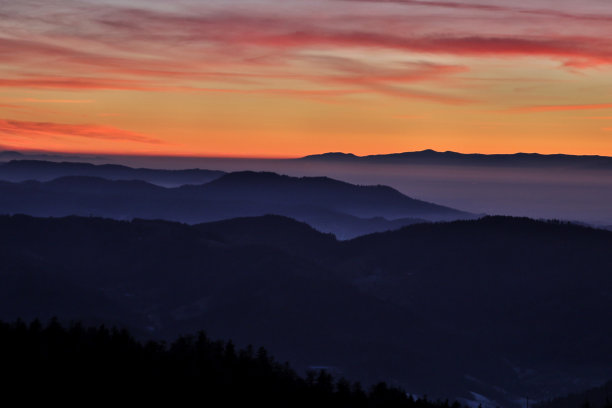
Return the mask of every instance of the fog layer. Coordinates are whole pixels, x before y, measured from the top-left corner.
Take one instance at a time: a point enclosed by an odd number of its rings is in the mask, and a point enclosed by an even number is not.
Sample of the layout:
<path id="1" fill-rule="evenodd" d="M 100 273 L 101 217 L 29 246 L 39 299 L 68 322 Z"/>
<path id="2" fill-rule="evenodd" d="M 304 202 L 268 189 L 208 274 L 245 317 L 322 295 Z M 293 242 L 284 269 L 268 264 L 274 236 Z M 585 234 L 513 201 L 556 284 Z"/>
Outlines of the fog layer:
<path id="1" fill-rule="evenodd" d="M 294 176 L 326 176 L 356 184 L 382 184 L 391 186 L 411 197 L 476 213 L 524 216 L 547 219 L 551 218 L 585 222 L 600 225 L 612 225 L 612 170 L 582 169 L 578 167 L 541 167 L 460 166 L 438 165 L 391 164 L 332 162 L 292 160 L 205 158 L 135 157 L 114 157 L 105 160 L 128 165 L 157 168 L 202 168 L 227 171 L 250 170 L 266 170 Z"/>

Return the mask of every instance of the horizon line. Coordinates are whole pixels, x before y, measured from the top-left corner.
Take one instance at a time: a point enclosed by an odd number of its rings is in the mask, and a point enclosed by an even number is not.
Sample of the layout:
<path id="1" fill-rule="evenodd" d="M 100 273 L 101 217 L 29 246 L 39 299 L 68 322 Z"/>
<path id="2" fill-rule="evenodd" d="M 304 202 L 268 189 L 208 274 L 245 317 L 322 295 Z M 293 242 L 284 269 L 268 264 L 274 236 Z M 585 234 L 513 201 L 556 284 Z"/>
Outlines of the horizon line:
<path id="1" fill-rule="evenodd" d="M 0 154 L 5 153 L 14 153 L 26 155 L 55 155 L 78 156 L 127 157 L 169 158 L 202 159 L 225 159 L 248 160 L 293 160 L 311 157 L 330 155 L 340 155 L 351 156 L 358 159 L 376 156 L 387 156 L 411 153 L 417 153 L 430 152 L 443 154 L 448 153 L 463 155 L 497 156 L 504 155 L 508 156 L 517 155 L 563 156 L 584 157 L 612 157 L 604 154 L 577 154 L 557 152 L 555 153 L 547 153 L 520 151 L 516 151 L 509 153 L 496 153 L 464 152 L 453 150 L 437 150 L 429 148 L 420 150 L 412 150 L 398 151 L 360 155 L 351 152 L 333 151 L 327 151 L 320 153 L 311 153 L 293 156 L 269 155 L 262 156 L 248 155 L 214 154 L 207 155 L 173 154 L 163 154 L 142 152 L 136 153 L 121 153 L 77 151 L 62 151 L 48 150 L 22 149 L 0 146 Z"/>

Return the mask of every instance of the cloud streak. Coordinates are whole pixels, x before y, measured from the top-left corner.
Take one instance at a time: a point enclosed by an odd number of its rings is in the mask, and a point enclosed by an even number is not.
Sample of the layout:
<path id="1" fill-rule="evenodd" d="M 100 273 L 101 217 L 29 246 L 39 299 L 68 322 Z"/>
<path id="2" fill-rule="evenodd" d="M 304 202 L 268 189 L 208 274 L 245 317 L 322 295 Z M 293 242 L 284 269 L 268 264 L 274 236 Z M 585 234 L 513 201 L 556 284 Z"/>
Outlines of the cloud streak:
<path id="1" fill-rule="evenodd" d="M 28 138 L 48 137 L 55 138 L 75 137 L 82 138 L 99 139 L 113 141 L 128 141 L 149 144 L 160 144 L 164 142 L 157 139 L 142 134 L 104 125 L 86 124 L 70 124 L 43 122 L 37 122 L 23 121 L 8 119 L 0 119 L 0 134 Z"/>
<path id="2" fill-rule="evenodd" d="M 373 149 L 404 149 L 410 146 L 480 150 L 514 149 L 556 149 L 545 136 L 554 126 L 544 113 L 598 110 L 612 109 L 607 85 L 612 66 L 612 10 L 606 0 L 563 1 L 537 0 L 508 2 L 477 0 L 181 0 L 175 3 L 158 0 L 0 0 L 0 88 L 4 113 L 0 133 L 3 142 L 20 139 L 33 145 L 47 138 L 54 146 L 75 145 L 77 149 L 108 144 L 117 150 L 172 151 L 196 144 L 201 152 L 281 152 L 298 156 L 308 134 L 320 149 L 354 149 L 366 153 Z M 570 149 L 585 151 L 571 138 L 596 124 L 570 114 L 563 116 L 572 123 L 556 133 Z M 154 129 L 157 137 L 186 144 L 152 146 L 163 142 L 154 137 L 109 126 L 118 123 L 109 115 L 119 115 L 135 129 Z M 387 120 L 403 113 L 433 119 L 428 121 Z M 592 139 L 588 149 L 602 148 L 608 141 Z M 516 114 L 539 113 L 521 122 Z"/>
<path id="3" fill-rule="evenodd" d="M 22 74 L 4 75 L 0 81 L 0 87 L 23 87 L 39 89 L 82 89 L 152 91 L 178 90 L 201 86 L 196 84 L 226 82 L 242 86 L 265 85 L 267 81 L 294 79 L 317 85 L 336 82 L 363 86 L 373 91 L 386 89 L 379 84 L 445 81 L 469 70 L 467 65 L 440 64 L 418 68 L 408 66 L 392 72 L 373 72 L 365 65 L 348 73 L 343 67 L 317 66 L 313 59 L 308 73 L 300 63 L 306 51 L 350 50 L 371 49 L 398 53 L 397 58 L 412 59 L 438 55 L 487 58 L 511 58 L 534 57 L 561 61 L 562 66 L 580 69 L 612 64 L 612 43 L 608 40 L 609 26 L 603 24 L 600 32 L 559 34 L 553 30 L 540 30 L 536 35 L 529 25 L 507 33 L 495 29 L 500 17 L 508 13 L 523 13 L 546 17 L 549 21 L 562 16 L 608 20 L 612 16 L 584 14 L 537 9 L 526 9 L 476 3 L 408 0 L 357 0 L 329 1 L 329 15 L 322 18 L 319 14 L 290 12 L 283 8 L 272 14 L 272 1 L 269 10 L 248 10 L 235 7 L 225 10 L 192 8 L 190 13 L 155 9 L 91 4 L 72 9 L 70 1 L 56 0 L 49 4 L 63 11 L 55 23 L 50 16 L 35 18 L 27 6 L 16 5 L 6 13 L 5 21 L 29 24 L 28 32 L 19 37 L 0 35 L 0 57 Z M 346 1 L 362 4 L 366 7 L 347 12 L 333 6 Z M 402 14 L 384 7 L 389 4 L 411 5 L 413 11 Z M 469 10 L 485 13 L 474 16 L 454 15 L 452 10 Z M 436 9 L 450 10 L 449 14 L 431 13 Z M 482 24 L 474 24 L 473 19 L 482 19 Z M 296 8 L 305 3 L 295 2 Z"/>
<path id="4" fill-rule="evenodd" d="M 31 103 L 38 103 L 61 104 L 86 104 L 93 103 L 93 100 L 77 99 L 46 99 L 28 98 L 24 98 L 20 101 Z"/>
<path id="5" fill-rule="evenodd" d="M 5 78 L 0 78 L 0 87 L 9 88 L 51 89 L 60 90 L 122 90 L 145 91 L 156 91 L 165 89 L 161 86 L 154 86 L 142 80 L 137 80 L 113 78 L 98 78 L 68 77 L 40 76 L 32 75 L 27 77 Z"/>
<path id="6" fill-rule="evenodd" d="M 566 111 L 587 110 L 612 109 L 612 103 L 606 103 L 604 104 L 594 104 L 572 105 L 560 105 L 538 106 L 530 106 L 518 108 L 517 107 L 516 111 L 521 112 L 551 112 Z"/>
<path id="7" fill-rule="evenodd" d="M 571 13 L 557 10 L 538 8 L 529 8 L 513 7 L 476 3 L 445 1 L 400 0 L 341 0 L 355 3 L 360 2 L 365 3 L 382 4 L 386 3 L 429 8 L 438 8 L 454 10 L 462 10 L 509 14 L 518 14 L 529 15 L 560 19 L 565 19 L 583 22 L 599 22 L 608 23 L 612 22 L 612 14 L 586 14 L 578 12 Z"/>

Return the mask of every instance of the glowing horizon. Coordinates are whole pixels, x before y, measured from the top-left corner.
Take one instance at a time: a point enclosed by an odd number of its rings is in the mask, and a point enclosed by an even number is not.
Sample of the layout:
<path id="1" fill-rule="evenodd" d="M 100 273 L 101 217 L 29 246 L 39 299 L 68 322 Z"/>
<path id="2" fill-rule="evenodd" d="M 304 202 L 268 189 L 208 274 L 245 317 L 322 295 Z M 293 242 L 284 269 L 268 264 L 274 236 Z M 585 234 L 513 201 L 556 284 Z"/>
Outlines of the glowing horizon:
<path id="1" fill-rule="evenodd" d="M 492 154 L 535 152 L 543 154 L 612 155 L 612 4 L 605 0 L 588 0 L 583 2 L 540 0 L 515 2 L 396 0 L 226 0 L 161 2 L 133 0 L 54 0 L 13 2 L 2 0 L 0 27 L 0 149 L 101 154 L 219 157 L 290 158 L 327 152 L 343 152 L 364 155 L 426 150 Z"/>

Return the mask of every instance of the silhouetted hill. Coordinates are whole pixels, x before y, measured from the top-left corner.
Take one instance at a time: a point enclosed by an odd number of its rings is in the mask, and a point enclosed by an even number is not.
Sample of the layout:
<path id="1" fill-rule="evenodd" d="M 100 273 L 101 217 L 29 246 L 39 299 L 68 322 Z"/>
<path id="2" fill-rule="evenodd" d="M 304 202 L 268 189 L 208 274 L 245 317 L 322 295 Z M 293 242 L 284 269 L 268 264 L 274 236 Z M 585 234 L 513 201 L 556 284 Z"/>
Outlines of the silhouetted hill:
<path id="1" fill-rule="evenodd" d="M 531 343 L 529 361 L 567 359 L 585 362 L 589 358 L 591 363 L 606 362 L 612 365 L 612 354 L 603 358 L 602 329 L 612 339 L 612 327 L 602 327 L 601 322 L 612 318 L 612 310 L 600 309 L 603 304 L 611 299 L 612 275 L 605 271 L 612 270 L 612 259 L 605 255 L 612 242 L 612 235 L 609 231 L 587 228 L 565 223 L 546 223 L 522 218 L 486 217 L 478 221 L 456 222 L 445 224 L 421 224 L 386 233 L 369 235 L 345 243 L 346 251 L 353 255 L 341 269 L 353 279 L 376 278 L 376 288 L 368 287 L 366 292 L 373 293 L 380 291 L 388 299 L 416 310 L 430 319 L 455 330 L 468 330 L 475 338 L 486 338 L 487 342 L 498 341 L 510 352 L 525 353 L 524 345 Z M 517 336 L 517 327 L 529 322 L 530 331 Z M 580 342 L 575 342 L 567 333 L 583 333 Z M 427 301 L 434 290 L 439 298 L 434 304 Z M 410 278 L 406 277 L 406 259 L 410 259 Z M 511 313 L 512 321 L 498 319 Z M 545 344 L 549 338 L 555 338 L 555 343 Z M 588 333 L 599 333 L 591 338 Z"/>
<path id="2" fill-rule="evenodd" d="M 600 169 L 612 169 L 612 157 L 593 155 L 540 154 L 534 153 L 494 154 L 463 154 L 450 151 L 440 152 L 428 149 L 422 151 L 362 156 L 358 156 L 348 153 L 328 153 L 306 156 L 297 160 L 320 161 L 339 161 L 355 163 L 403 164 L 442 165 L 491 166 L 528 167 L 574 167 Z"/>
<path id="3" fill-rule="evenodd" d="M 351 153 L 335 152 L 328 152 L 328 153 L 309 155 L 301 158 L 298 160 L 342 160 L 351 161 L 360 159 L 361 157 Z"/>
<path id="4" fill-rule="evenodd" d="M 6 150 L 8 151 L 0 151 L 0 159 L 4 160 L 9 159 L 19 159 L 25 157 L 22 153 L 15 151 L 10 151 Z"/>
<path id="5" fill-rule="evenodd" d="M 144 218 L 196 223 L 240 217 L 273 214 L 285 215 L 303 221 L 324 232 L 331 232 L 343 239 L 377 231 L 382 231 L 429 220 L 468 218 L 473 215 L 456 210 L 412 199 L 386 186 L 357 186 L 326 178 L 297 178 L 268 173 L 241 172 L 229 174 L 204 185 L 188 185 L 177 188 L 165 188 L 142 181 L 112 180 L 81 176 L 62 177 L 48 182 L 29 181 L 20 183 L 0 182 L 0 213 L 23 213 L 38 216 L 94 215 L 120 219 Z"/>
<path id="6" fill-rule="evenodd" d="M 108 164 L 96 165 L 88 163 L 70 162 L 59 162 L 36 160 L 14 160 L 0 165 L 0 180 L 19 182 L 28 180 L 47 181 L 66 176 L 84 176 L 102 178 L 112 180 L 140 180 L 159 185 L 171 187 L 187 184 L 203 184 L 222 176 L 224 172 L 220 171 L 196 169 L 182 170 L 161 170 L 157 169 L 133 168 L 125 166 Z"/>
<path id="7" fill-rule="evenodd" d="M 321 231 L 330 232 L 336 235 L 337 238 L 343 240 L 350 239 L 375 232 L 394 230 L 406 226 L 421 223 L 428 222 L 428 220 L 421 218 L 402 218 L 389 220 L 383 217 L 362 218 L 334 211 L 312 210 L 302 210 L 298 213 L 289 215 L 308 223 Z"/>
<path id="8" fill-rule="evenodd" d="M 583 392 L 575 393 L 565 396 L 556 398 L 549 401 L 542 402 L 535 405 L 535 408 L 612 408 L 612 381 L 608 381 L 608 382 L 598 387 L 587 390 Z"/>
<path id="9" fill-rule="evenodd" d="M 290 177 L 267 172 L 250 172 L 246 171 L 227 174 L 201 187 L 183 186 L 181 191 L 197 189 L 213 196 L 229 199 L 264 202 L 273 205 L 298 205 L 304 208 L 313 207 L 320 207 L 364 218 L 382 216 L 391 219 L 405 217 L 427 218 L 431 220 L 463 218 L 470 215 L 450 208 L 407 197 L 391 187 L 379 185 L 373 186 L 359 186 L 325 177 Z"/>
<path id="10" fill-rule="evenodd" d="M 246 245 L 264 245 L 279 248 L 290 253 L 296 253 L 309 257 L 328 252 L 335 248 L 337 241 L 333 234 L 323 234 L 304 223 L 300 223 L 290 218 L 276 215 L 268 215 L 259 217 L 238 218 L 196 225 L 195 228 L 211 236 L 215 236 L 221 241 L 228 241 L 235 244 Z"/>
<path id="11" fill-rule="evenodd" d="M 201 330 L 197 335 L 181 336 L 168 344 L 150 341 L 144 344 L 135 340 L 127 330 L 114 327 L 85 327 L 79 322 L 64 328 L 57 320 L 52 320 L 46 325 L 35 319 L 30 325 L 20 321 L 10 324 L 0 322 L 0 358 L 6 373 L 12 374 L 3 381 L 4 398 L 37 403 L 71 405 L 95 399 L 96 403 L 114 404 L 118 401 L 151 405 L 161 404 L 179 407 L 201 403 L 207 406 L 322 407 L 370 408 L 382 406 L 392 408 L 450 408 L 448 402 L 431 402 L 423 398 L 413 398 L 400 389 L 381 382 L 368 389 L 344 379 L 333 378 L 329 373 L 311 371 L 304 377 L 299 376 L 289 365 L 277 362 L 261 346 L 256 352 L 251 345 L 239 350 L 232 341 L 213 341 Z M 25 387 L 37 391 L 24 394 Z M 452 408 L 460 408 L 460 404 L 454 403 Z"/>
<path id="12" fill-rule="evenodd" d="M 313 261 L 264 244 L 250 245 L 232 242 L 230 237 L 212 235 L 198 227 L 158 221 L 123 222 L 92 218 L 36 219 L 22 216 L 0 217 L 0 266 L 4 304 L 20 304 L 28 298 L 31 305 L 18 316 L 28 319 L 39 316 L 44 319 L 61 312 L 62 318 L 99 322 L 119 322 L 133 328 L 140 336 L 171 337 L 203 327 L 216 336 L 230 337 L 242 344 L 247 341 L 265 345 L 283 358 L 295 362 L 300 369 L 313 365 L 341 366 L 343 371 L 366 374 L 363 379 L 369 381 L 393 371 L 393 356 L 412 356 L 409 360 L 420 361 L 421 357 L 405 347 L 421 350 L 432 347 L 413 329 L 424 326 L 420 320 L 379 300 L 367 298 L 349 284 L 331 278 L 329 270 Z M 115 307 L 101 310 L 89 306 L 74 296 L 71 288 L 58 284 L 49 288 L 50 293 L 43 300 L 33 296 L 39 286 L 38 280 L 22 282 L 13 288 L 4 276 L 18 275 L 26 268 L 71 283 L 86 297 L 100 296 Z M 372 361 L 371 347 L 387 350 L 378 361 Z M 7 311 L 15 312 L 15 308 L 0 308 L 1 317 L 8 319 Z M 363 327 L 369 330 L 352 339 Z M 381 337 L 380 333 L 392 334 L 391 338 Z M 321 235 L 325 242 L 329 236 Z"/>
<path id="13" fill-rule="evenodd" d="M 92 322 L 117 322 L 131 328 L 139 337 L 169 338 L 204 328 L 215 337 L 232 338 L 239 344 L 254 343 L 263 345 L 301 370 L 310 366 L 325 366 L 366 382 L 382 379 L 404 387 L 413 393 L 474 399 L 472 392 L 489 397 L 491 405 L 507 406 L 528 395 L 533 401 L 585 389 L 612 377 L 612 355 L 608 352 L 612 336 L 610 298 L 612 282 L 611 232 L 562 223 L 492 216 L 473 221 L 412 225 L 393 232 L 373 234 L 349 241 L 340 241 L 287 218 L 275 216 L 239 219 L 192 226 L 170 222 L 136 220 L 129 222 L 95 218 L 42 219 L 23 216 L 1 216 L 0 221 L 0 319 L 60 316 Z"/>

